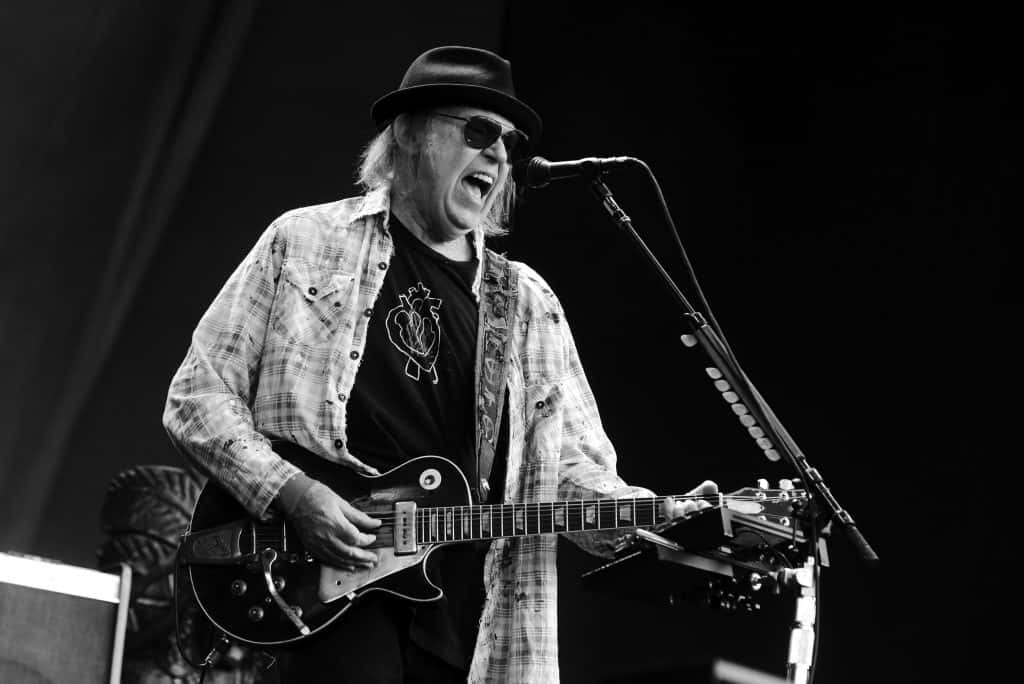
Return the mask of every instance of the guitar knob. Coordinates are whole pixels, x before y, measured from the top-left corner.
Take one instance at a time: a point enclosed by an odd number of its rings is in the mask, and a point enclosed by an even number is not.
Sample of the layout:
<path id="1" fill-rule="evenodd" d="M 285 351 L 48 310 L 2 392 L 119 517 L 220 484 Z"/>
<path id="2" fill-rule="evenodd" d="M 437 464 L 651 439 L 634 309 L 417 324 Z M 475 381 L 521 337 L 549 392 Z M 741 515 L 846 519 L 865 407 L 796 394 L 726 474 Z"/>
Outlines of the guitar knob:
<path id="1" fill-rule="evenodd" d="M 244 580 L 236 579 L 231 583 L 230 587 L 230 591 L 232 595 L 237 596 L 241 596 L 246 593 L 247 589 L 247 584 Z"/>
<path id="2" fill-rule="evenodd" d="M 757 481 L 757 487 L 760 489 L 768 489 L 769 485 L 767 478 L 759 478 Z"/>
<path id="3" fill-rule="evenodd" d="M 259 622 L 264 618 L 265 612 L 263 608 L 259 606 L 253 606 L 249 608 L 247 614 L 248 618 L 253 622 Z"/>
<path id="4" fill-rule="evenodd" d="M 280 576 L 276 576 L 278 577 L 274 577 L 273 581 L 275 589 L 279 592 L 284 590 L 286 583 L 285 577 Z"/>
<path id="5" fill-rule="evenodd" d="M 292 605 L 290 607 L 295 616 L 301 618 L 303 613 L 303 611 L 301 607 L 297 605 Z"/>
<path id="6" fill-rule="evenodd" d="M 779 488 L 785 490 L 793 490 L 794 486 L 793 481 L 789 479 L 779 479 Z"/>

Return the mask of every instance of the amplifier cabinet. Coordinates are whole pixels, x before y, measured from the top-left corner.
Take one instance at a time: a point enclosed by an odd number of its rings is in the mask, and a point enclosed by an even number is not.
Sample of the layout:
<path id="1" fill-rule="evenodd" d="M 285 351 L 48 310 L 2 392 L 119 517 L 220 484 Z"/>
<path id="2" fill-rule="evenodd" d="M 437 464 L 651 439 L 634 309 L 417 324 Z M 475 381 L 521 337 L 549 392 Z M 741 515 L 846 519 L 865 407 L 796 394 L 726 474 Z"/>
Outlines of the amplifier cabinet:
<path id="1" fill-rule="evenodd" d="M 41 558 L 12 553 L 0 553 L 0 682 L 11 684 L 64 683 L 68 682 L 95 683 L 119 682 L 126 629 L 132 570 L 125 563 L 119 576 Z"/>

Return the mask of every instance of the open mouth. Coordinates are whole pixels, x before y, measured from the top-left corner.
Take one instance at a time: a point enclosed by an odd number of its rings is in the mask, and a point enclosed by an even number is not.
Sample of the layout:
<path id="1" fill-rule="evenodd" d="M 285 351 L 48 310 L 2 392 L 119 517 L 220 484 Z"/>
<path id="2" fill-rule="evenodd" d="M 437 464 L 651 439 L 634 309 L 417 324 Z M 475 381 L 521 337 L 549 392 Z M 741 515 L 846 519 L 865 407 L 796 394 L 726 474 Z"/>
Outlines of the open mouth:
<path id="1" fill-rule="evenodd" d="M 479 172 L 475 172 L 463 178 L 463 182 L 478 199 L 482 202 L 494 185 L 494 178 L 487 173 Z"/>

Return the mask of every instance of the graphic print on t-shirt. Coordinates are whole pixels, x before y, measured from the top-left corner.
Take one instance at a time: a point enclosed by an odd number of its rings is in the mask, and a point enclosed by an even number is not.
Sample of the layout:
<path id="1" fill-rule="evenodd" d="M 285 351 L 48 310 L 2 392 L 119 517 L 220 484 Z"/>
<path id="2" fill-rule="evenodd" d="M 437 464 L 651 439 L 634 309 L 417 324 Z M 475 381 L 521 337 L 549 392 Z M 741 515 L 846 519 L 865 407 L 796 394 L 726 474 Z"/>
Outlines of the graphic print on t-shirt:
<path id="1" fill-rule="evenodd" d="M 440 298 L 431 297 L 431 289 L 418 282 L 416 286 L 408 288 L 407 294 L 399 295 L 400 304 L 388 312 L 385 325 L 389 341 L 408 359 L 405 368 L 405 373 L 409 378 L 419 381 L 422 371 L 428 374 L 434 384 L 438 383 L 438 374 L 435 366 L 440 349 L 441 339 L 438 310 L 444 304 Z"/>

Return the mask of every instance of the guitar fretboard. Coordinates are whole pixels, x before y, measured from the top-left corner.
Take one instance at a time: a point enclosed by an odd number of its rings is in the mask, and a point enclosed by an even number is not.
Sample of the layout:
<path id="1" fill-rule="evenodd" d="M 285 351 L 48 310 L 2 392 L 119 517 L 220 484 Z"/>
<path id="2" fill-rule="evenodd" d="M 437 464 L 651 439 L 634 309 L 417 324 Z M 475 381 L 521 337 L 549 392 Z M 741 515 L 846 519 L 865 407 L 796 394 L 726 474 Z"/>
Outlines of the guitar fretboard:
<path id="1" fill-rule="evenodd" d="M 543 502 L 532 503 L 424 508 L 416 510 L 417 536 L 419 543 L 483 540 L 504 537 L 652 526 L 666 519 L 662 508 L 664 497 Z"/>

